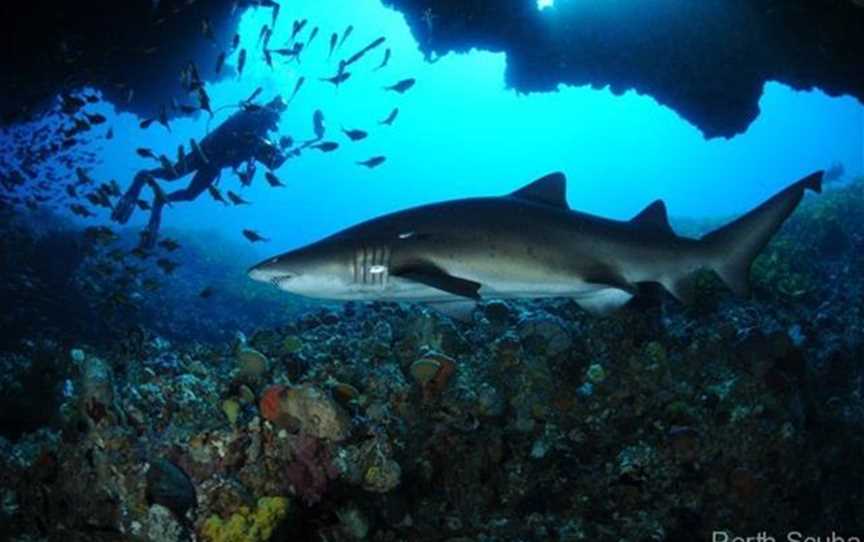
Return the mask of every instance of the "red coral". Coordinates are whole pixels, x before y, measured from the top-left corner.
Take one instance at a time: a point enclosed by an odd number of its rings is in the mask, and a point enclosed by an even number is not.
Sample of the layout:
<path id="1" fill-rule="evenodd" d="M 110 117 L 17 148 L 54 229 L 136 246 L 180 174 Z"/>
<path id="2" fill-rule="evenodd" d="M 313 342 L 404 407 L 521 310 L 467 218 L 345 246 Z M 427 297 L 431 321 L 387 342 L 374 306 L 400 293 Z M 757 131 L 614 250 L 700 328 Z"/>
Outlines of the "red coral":
<path id="1" fill-rule="evenodd" d="M 456 370 L 456 366 L 454 362 L 445 356 L 438 356 L 434 359 L 439 362 L 440 366 L 435 374 L 423 387 L 423 392 L 424 400 L 428 400 L 438 396 L 445 390 L 449 382 Z"/>
<path id="2" fill-rule="evenodd" d="M 317 438 L 300 433 L 289 437 L 289 445 L 295 460 L 287 466 L 286 478 L 293 492 L 304 500 L 309 506 L 319 502 L 328 489 L 329 481 L 334 479 L 338 476 L 339 472 L 333 462 L 329 449 Z"/>
<path id="3" fill-rule="evenodd" d="M 281 402 L 285 390 L 285 386 L 277 385 L 273 385 L 266 389 L 262 395 L 259 404 L 261 415 L 266 419 L 275 423 L 280 416 Z"/>

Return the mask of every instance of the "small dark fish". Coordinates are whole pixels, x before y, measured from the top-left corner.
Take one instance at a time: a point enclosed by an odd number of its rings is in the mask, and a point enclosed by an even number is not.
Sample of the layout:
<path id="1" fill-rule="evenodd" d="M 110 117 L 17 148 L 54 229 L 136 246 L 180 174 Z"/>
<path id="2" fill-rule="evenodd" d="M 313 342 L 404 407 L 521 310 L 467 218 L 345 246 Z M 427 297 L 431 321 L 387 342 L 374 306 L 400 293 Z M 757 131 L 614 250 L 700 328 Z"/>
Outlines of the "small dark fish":
<path id="1" fill-rule="evenodd" d="M 208 186 L 208 191 L 212 198 L 217 201 L 227 205 L 227 202 L 217 188 L 211 185 L 212 186 Z"/>
<path id="2" fill-rule="evenodd" d="M 113 127 L 110 127 L 107 132 L 105 137 L 108 141 L 109 140 L 113 139 L 114 135 Z"/>
<path id="3" fill-rule="evenodd" d="M 238 80 L 242 75 L 243 71 L 246 61 L 246 57 L 247 55 L 245 47 L 239 53 L 237 69 L 238 73 Z"/>
<path id="4" fill-rule="evenodd" d="M 203 299 L 207 299 L 211 297 L 215 292 L 215 289 L 211 286 L 207 286 L 199 292 L 198 296 Z"/>
<path id="5" fill-rule="evenodd" d="M 74 184 L 70 184 L 66 186 L 66 192 L 70 198 L 77 198 L 78 196 L 76 189 Z"/>
<path id="6" fill-rule="evenodd" d="M 78 167 L 76 170 L 76 176 L 78 180 L 77 184 L 79 185 L 90 184 L 94 184 L 94 181 L 87 173 L 83 168 Z"/>
<path id="7" fill-rule="evenodd" d="M 345 66 L 350 65 L 362 58 L 365 54 L 384 43 L 386 38 L 380 36 L 368 45 L 353 55 L 345 62 Z"/>
<path id="8" fill-rule="evenodd" d="M 289 104 L 294 98 L 297 94 L 303 85 L 305 81 L 305 77 L 301 76 L 297 81 L 295 84 L 293 91 L 288 100 Z"/>
<path id="9" fill-rule="evenodd" d="M 349 25 L 345 30 L 340 40 L 339 41 L 337 48 L 341 48 L 348 38 L 352 33 L 354 28 L 353 25 Z"/>
<path id="10" fill-rule="evenodd" d="M 318 34 L 319 30 L 319 26 L 315 26 L 312 30 L 306 42 L 306 47 L 308 47 Z"/>
<path id="11" fill-rule="evenodd" d="M 95 216 L 92 212 L 91 212 L 85 207 L 79 204 L 73 204 L 69 206 L 69 207 L 73 213 L 77 215 L 85 218 Z"/>
<path id="12" fill-rule="evenodd" d="M 61 95 L 61 109 L 63 113 L 71 115 L 75 113 L 79 110 L 86 105 L 85 101 L 75 96 L 65 93 Z"/>
<path id="13" fill-rule="evenodd" d="M 273 0 L 265 0 L 267 1 L 262 1 L 262 5 L 268 5 L 272 8 L 271 19 L 271 28 L 275 28 L 276 21 L 281 10 L 281 5 L 277 3 Z"/>
<path id="14" fill-rule="evenodd" d="M 143 158 L 150 158 L 158 161 L 158 157 L 151 149 L 142 147 L 136 149 L 136 153 Z"/>
<path id="15" fill-rule="evenodd" d="M 240 35 L 236 32 L 232 39 L 231 50 L 232 52 L 238 48 L 240 43 Z"/>
<path id="16" fill-rule="evenodd" d="M 93 205 L 99 207 L 106 207 L 110 208 L 110 206 L 105 198 L 103 194 L 97 193 L 90 193 L 85 196 L 88 201 Z"/>
<path id="17" fill-rule="evenodd" d="M 152 119 L 146 119 L 140 122 L 138 126 L 142 129 L 146 129 L 149 128 L 152 123 L 157 119 L 154 118 L 150 118 Z"/>
<path id="18" fill-rule="evenodd" d="M 300 20 L 295 20 L 292 25 L 292 33 L 290 39 L 293 42 L 296 36 L 300 33 L 307 23 L 307 19 Z"/>
<path id="19" fill-rule="evenodd" d="M 351 76 L 351 72 L 342 72 L 332 77 L 326 78 L 319 78 L 320 81 L 328 82 L 332 84 L 337 87 L 344 82 Z"/>
<path id="20" fill-rule="evenodd" d="M 243 236 L 251 242 L 269 241 L 269 239 L 263 237 L 255 231 L 247 229 L 244 229 L 242 232 Z"/>
<path id="21" fill-rule="evenodd" d="M 169 238 L 165 238 L 159 242 L 159 246 L 170 252 L 177 250 L 180 246 L 178 242 L 174 240 Z"/>
<path id="22" fill-rule="evenodd" d="M 323 113 L 320 109 L 316 109 L 313 114 L 313 129 L 317 140 L 323 139 L 325 132 L 325 122 Z"/>
<path id="23" fill-rule="evenodd" d="M 338 38 L 338 34 L 336 32 L 332 33 L 330 38 L 329 49 L 328 60 L 331 58 L 334 51 L 336 47 Z"/>
<path id="24" fill-rule="evenodd" d="M 392 126 L 393 123 L 397 117 L 399 113 L 399 107 L 393 109 L 389 115 L 383 120 L 378 123 L 384 125 Z"/>
<path id="25" fill-rule="evenodd" d="M 251 204 L 250 202 L 243 199 L 240 196 L 229 190 L 227 193 L 229 200 L 235 205 Z"/>
<path id="26" fill-rule="evenodd" d="M 317 149 L 323 152 L 331 152 L 339 148 L 339 144 L 335 142 L 322 142 L 322 143 L 311 145 L 311 148 Z"/>
<path id="27" fill-rule="evenodd" d="M 105 116 L 100 114 L 86 114 L 85 112 L 85 116 L 90 124 L 96 125 L 103 124 L 107 120 Z"/>
<path id="28" fill-rule="evenodd" d="M 150 204 L 146 201 L 142 199 L 138 199 L 136 203 L 139 209 L 143 210 L 144 211 L 150 210 L 151 208 Z"/>
<path id="29" fill-rule="evenodd" d="M 225 61 L 226 53 L 222 50 L 217 57 L 215 69 L 215 73 L 220 76 Z"/>
<path id="30" fill-rule="evenodd" d="M 358 141 L 364 139 L 368 136 L 368 133 L 362 130 L 356 129 L 348 129 L 342 128 L 343 133 L 352 141 Z"/>
<path id="31" fill-rule="evenodd" d="M 383 87 L 387 90 L 396 92 L 401 94 L 413 87 L 416 82 L 415 78 L 411 78 L 402 80 L 395 84 L 388 87 Z"/>
<path id="32" fill-rule="evenodd" d="M 391 56 L 391 49 L 387 48 L 385 51 L 383 59 L 380 65 L 376 67 L 374 71 L 377 71 L 387 66 Z"/>
<path id="33" fill-rule="evenodd" d="M 279 140 L 279 147 L 284 150 L 293 146 L 294 142 L 293 138 L 289 136 L 281 136 Z"/>
<path id="34" fill-rule="evenodd" d="M 207 40 L 211 41 L 215 41 L 215 34 L 213 30 L 212 23 L 209 18 L 206 17 L 202 19 L 201 24 L 202 34 Z"/>
<path id="35" fill-rule="evenodd" d="M 256 46 L 259 46 L 263 40 L 265 36 L 269 30 L 269 26 L 267 24 L 263 24 L 259 32 L 258 39 Z"/>
<path id="36" fill-rule="evenodd" d="M 118 240 L 119 238 L 111 229 L 105 226 L 95 226 L 93 227 L 89 227 L 84 230 L 84 235 L 87 240 L 96 243 L 103 244 L 103 245 L 112 243 Z"/>
<path id="37" fill-rule="evenodd" d="M 247 161 L 245 171 L 237 171 L 235 170 L 240 180 L 242 186 L 250 186 L 254 177 L 256 169 L 252 160 Z"/>
<path id="38" fill-rule="evenodd" d="M 176 161 L 177 165 L 180 169 L 180 170 L 185 171 L 186 167 L 186 156 L 184 146 L 180 144 L 177 150 L 177 157 Z"/>
<path id="39" fill-rule="evenodd" d="M 99 103 L 100 99 L 97 95 L 93 94 L 89 95 L 84 96 L 84 100 L 85 99 L 87 103 L 92 104 Z"/>
<path id="40" fill-rule="evenodd" d="M 147 278 L 142 282 L 142 286 L 145 290 L 150 291 L 155 291 L 161 288 L 162 285 L 156 280 L 151 278 Z"/>
<path id="41" fill-rule="evenodd" d="M 158 120 L 160 124 L 164 126 L 170 133 L 171 131 L 169 124 L 168 125 L 167 109 L 164 104 L 160 106 L 160 111 L 158 116 Z M 203 88 L 199 88 L 199 93 L 203 92 Z"/>
<path id="42" fill-rule="evenodd" d="M 165 258 L 161 258 L 156 261 L 156 265 L 162 269 L 166 274 L 172 274 L 174 270 L 178 267 L 179 264 Z"/>
<path id="43" fill-rule="evenodd" d="M 370 169 L 374 168 L 380 165 L 385 162 L 386 158 L 385 156 L 376 156 L 371 158 L 364 161 L 356 162 L 359 165 L 364 166 Z"/>
<path id="44" fill-rule="evenodd" d="M 130 251 L 129 254 L 134 256 L 142 260 L 146 259 L 150 257 L 150 253 L 144 249 L 140 247 L 136 247 L 136 248 Z"/>
<path id="45" fill-rule="evenodd" d="M 266 49 L 263 49 L 263 57 L 265 61 L 266 64 L 272 69 L 273 69 L 273 65 L 272 56 L 270 50 Z"/>
<path id="46" fill-rule="evenodd" d="M 250 103 L 252 102 L 260 95 L 263 90 L 263 88 L 259 86 L 253 92 L 245 101 L 244 99 L 244 103 Z"/>
<path id="47" fill-rule="evenodd" d="M 199 108 L 209 113 L 212 118 L 213 112 L 210 104 L 210 100 L 208 95 L 202 85 L 202 87 L 197 88 L 197 94 L 199 102 Z"/>
<path id="48" fill-rule="evenodd" d="M 265 178 L 268 183 L 271 187 L 283 187 L 285 186 L 273 172 L 267 171 L 265 174 Z"/>

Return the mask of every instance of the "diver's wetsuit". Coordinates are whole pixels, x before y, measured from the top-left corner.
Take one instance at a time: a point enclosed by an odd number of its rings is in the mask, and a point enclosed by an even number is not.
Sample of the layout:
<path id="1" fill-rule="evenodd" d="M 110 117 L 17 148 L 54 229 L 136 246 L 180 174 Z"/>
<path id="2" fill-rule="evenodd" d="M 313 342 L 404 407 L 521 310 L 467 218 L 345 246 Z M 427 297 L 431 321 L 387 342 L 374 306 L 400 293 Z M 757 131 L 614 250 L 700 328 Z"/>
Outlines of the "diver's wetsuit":
<path id="1" fill-rule="evenodd" d="M 144 185 L 157 179 L 175 181 L 191 173 L 196 173 L 187 187 L 168 193 L 164 198 L 154 197 L 149 224 L 142 241 L 142 247 L 151 248 L 155 245 L 160 225 L 162 209 L 166 203 L 192 201 L 211 186 L 218 177 L 222 169 L 229 167 L 236 170 L 243 162 L 258 161 L 270 169 L 277 169 L 286 159 L 285 154 L 266 138 L 267 133 L 275 129 L 281 114 L 285 107 L 284 102 L 277 98 L 265 106 L 247 107 L 231 116 L 199 143 L 200 153 L 193 149 L 170 168 L 163 167 L 141 171 L 135 177 L 131 185 L 114 209 L 111 217 L 117 222 L 126 223 L 130 218 Z"/>

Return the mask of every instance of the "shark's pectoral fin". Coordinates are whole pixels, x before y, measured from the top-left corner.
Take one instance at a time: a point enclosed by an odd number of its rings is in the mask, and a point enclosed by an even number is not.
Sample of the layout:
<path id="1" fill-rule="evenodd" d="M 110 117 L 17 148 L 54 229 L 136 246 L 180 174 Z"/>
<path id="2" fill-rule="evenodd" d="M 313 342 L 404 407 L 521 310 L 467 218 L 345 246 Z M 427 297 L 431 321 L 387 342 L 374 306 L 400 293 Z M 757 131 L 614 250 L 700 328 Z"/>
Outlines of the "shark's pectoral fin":
<path id="1" fill-rule="evenodd" d="M 597 285 L 598 289 L 576 298 L 577 303 L 589 312 L 602 315 L 607 314 L 621 307 L 631 300 L 638 292 L 638 286 L 628 281 L 620 274 L 609 268 L 601 268 L 586 276 L 584 280 L 588 283 Z"/>
<path id="2" fill-rule="evenodd" d="M 391 276 L 395 276 L 403 279 L 412 281 L 464 298 L 480 300 L 479 290 L 482 285 L 474 281 L 454 276 L 431 264 L 421 264 L 408 267 L 391 272 Z"/>
<path id="3" fill-rule="evenodd" d="M 453 319 L 465 322 L 472 322 L 472 314 L 477 305 L 476 301 L 460 298 L 455 298 L 451 300 L 429 303 L 428 306 L 433 309 Z"/>
<path id="4" fill-rule="evenodd" d="M 585 273 L 583 279 L 587 283 L 599 286 L 612 288 L 624 291 L 632 296 L 638 293 L 638 286 L 628 281 L 624 276 L 614 269 L 605 265 L 603 266 L 598 266 L 591 271 Z"/>
<path id="5" fill-rule="evenodd" d="M 584 309 L 594 314 L 604 315 L 614 311 L 627 303 L 633 297 L 633 293 L 621 289 L 609 287 L 597 290 L 574 299 Z"/>

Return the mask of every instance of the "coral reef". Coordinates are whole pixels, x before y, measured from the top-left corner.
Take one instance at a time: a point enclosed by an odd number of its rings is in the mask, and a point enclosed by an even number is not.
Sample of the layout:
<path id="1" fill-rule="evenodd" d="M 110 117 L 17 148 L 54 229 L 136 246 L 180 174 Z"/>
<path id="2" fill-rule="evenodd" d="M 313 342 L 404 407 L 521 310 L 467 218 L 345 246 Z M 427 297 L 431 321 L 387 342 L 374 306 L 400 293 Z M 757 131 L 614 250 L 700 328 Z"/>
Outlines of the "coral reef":
<path id="1" fill-rule="evenodd" d="M 166 341 L 146 332 L 134 340 L 64 345 L 37 337 L 28 350 L 0 355 L 2 411 L 41 408 L 22 424 L 5 423 L 0 445 L 0 536 L 12 540 L 133 540 L 238 542 L 274 540 L 476 541 L 533 540 L 707 540 L 715 529 L 754 532 L 860 533 L 864 527 L 864 465 L 858 460 L 864 452 L 864 257 L 864 180 L 806 201 L 754 266 L 754 299 L 736 300 L 709 276 L 699 279 L 696 303 L 687 307 L 667 298 L 602 317 L 589 316 L 570 300 L 483 303 L 471 323 L 456 322 L 421 307 L 378 303 L 315 308 L 277 325 L 243 329 L 244 335 L 225 342 Z M 43 371 L 37 380 L 26 368 L 31 358 Z"/>

